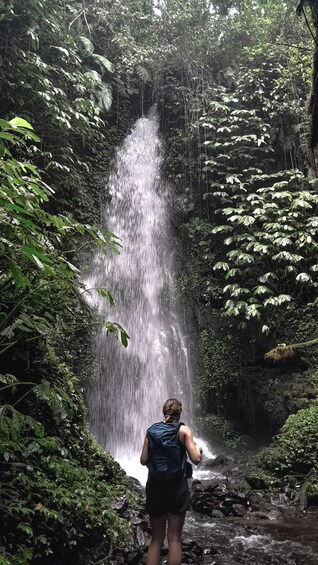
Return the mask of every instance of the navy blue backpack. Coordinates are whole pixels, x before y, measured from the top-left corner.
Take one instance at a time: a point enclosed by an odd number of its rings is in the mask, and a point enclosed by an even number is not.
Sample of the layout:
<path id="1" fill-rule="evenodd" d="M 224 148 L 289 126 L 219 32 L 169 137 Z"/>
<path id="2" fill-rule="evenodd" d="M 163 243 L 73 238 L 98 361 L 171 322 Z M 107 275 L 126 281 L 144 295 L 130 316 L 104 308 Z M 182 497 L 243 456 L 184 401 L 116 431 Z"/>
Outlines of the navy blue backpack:
<path id="1" fill-rule="evenodd" d="M 180 422 L 173 423 L 163 422 L 154 423 L 147 431 L 148 445 L 148 457 L 147 466 L 149 470 L 150 477 L 160 481 L 165 481 L 173 479 L 180 479 L 186 476 L 186 462 L 187 458 L 186 451 L 179 438 L 179 427 L 184 424 Z"/>

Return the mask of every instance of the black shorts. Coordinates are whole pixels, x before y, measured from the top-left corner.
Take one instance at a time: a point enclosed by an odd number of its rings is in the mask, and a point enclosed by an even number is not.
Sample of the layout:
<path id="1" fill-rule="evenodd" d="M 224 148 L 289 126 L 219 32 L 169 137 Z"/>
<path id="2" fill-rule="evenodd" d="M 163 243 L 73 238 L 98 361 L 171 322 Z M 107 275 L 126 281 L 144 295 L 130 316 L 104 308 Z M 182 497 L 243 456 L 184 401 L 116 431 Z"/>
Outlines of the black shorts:
<path id="1" fill-rule="evenodd" d="M 178 514 L 182 513 L 189 509 L 190 505 L 190 497 L 187 479 L 183 478 L 180 480 L 172 480 L 164 482 L 159 482 L 153 479 L 148 479 L 146 486 L 146 509 L 149 514 L 158 515 L 162 515 L 167 513 Z"/>

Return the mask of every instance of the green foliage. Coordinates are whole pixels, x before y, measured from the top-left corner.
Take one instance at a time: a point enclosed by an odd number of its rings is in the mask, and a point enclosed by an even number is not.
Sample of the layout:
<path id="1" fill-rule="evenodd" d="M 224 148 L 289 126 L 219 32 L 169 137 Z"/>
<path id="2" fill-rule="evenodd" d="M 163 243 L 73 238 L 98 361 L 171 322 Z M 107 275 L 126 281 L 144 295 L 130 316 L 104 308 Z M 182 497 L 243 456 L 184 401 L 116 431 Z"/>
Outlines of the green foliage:
<path id="1" fill-rule="evenodd" d="M 200 5 L 195 17 L 187 4 L 174 19 L 182 29 L 183 19 L 194 17 L 202 35 L 214 51 L 214 65 L 202 51 L 199 59 L 186 63 L 180 48 L 173 67 L 167 71 L 162 89 L 165 118 L 169 125 L 169 155 L 167 161 L 169 175 L 176 180 L 180 210 L 187 222 L 191 254 L 200 261 L 202 282 L 200 301 L 218 307 L 223 294 L 226 314 L 256 321 L 265 334 L 276 324 L 282 310 L 312 302 L 317 288 L 316 263 L 316 185 L 314 163 L 311 158 L 308 175 L 302 172 L 307 165 L 308 126 L 304 116 L 304 105 L 310 78 L 308 68 L 310 52 L 301 54 L 296 44 L 302 42 L 299 22 L 294 22 L 290 8 L 282 1 L 268 7 L 256 2 L 247 2 L 237 10 L 213 13 L 201 23 L 204 8 Z M 222 28 L 221 39 L 210 39 Z M 288 48 L 284 50 L 274 44 L 279 41 Z M 232 49 L 238 56 L 227 60 Z M 219 41 L 224 50 L 221 54 L 216 47 Z M 194 222 L 203 228 L 195 233 Z"/>
<path id="2" fill-rule="evenodd" d="M 52 194 L 52 190 L 43 182 L 37 169 L 31 163 L 16 161 L 7 145 L 17 146 L 20 151 L 26 146 L 25 138 L 36 140 L 31 127 L 24 119 L 16 118 L 10 122 L 1 121 L 0 146 L 1 157 L 0 168 L 1 237 L 0 244 L 0 258 L 1 266 L 0 285 L 3 301 L 0 325 L 0 354 L 5 352 L 22 341 L 28 341 L 57 331 L 58 327 L 63 327 L 63 319 L 68 319 L 73 304 L 77 304 L 77 316 L 73 314 L 73 328 L 85 323 L 85 316 L 88 316 L 88 309 L 81 295 L 81 284 L 77 267 L 68 258 L 72 245 L 79 246 L 77 239 L 91 237 L 104 253 L 109 249 L 117 253 L 120 246 L 117 238 L 106 230 L 75 221 L 71 216 L 53 215 L 45 211 L 43 206 Z M 127 335 L 120 326 L 105 321 L 108 331 L 121 335 L 122 340 L 127 344 Z"/>
<path id="3" fill-rule="evenodd" d="M 224 273 L 226 284 L 223 289 L 226 299 L 225 308 L 228 315 L 261 319 L 266 333 L 275 308 L 282 306 L 286 308 L 301 296 L 303 302 L 306 295 L 308 301 L 313 297 L 317 286 L 316 275 L 316 237 L 317 233 L 315 179 L 309 180 L 297 169 L 285 170 L 277 170 L 279 155 L 286 151 L 286 145 L 280 146 L 281 141 L 272 134 L 278 120 L 288 120 L 289 124 L 296 120 L 300 110 L 297 102 L 286 104 L 286 95 L 292 102 L 292 84 L 289 92 L 280 78 L 284 73 L 281 63 L 274 64 L 270 59 L 258 69 L 241 69 L 232 93 L 222 86 L 211 90 L 211 101 L 199 123 L 204 133 L 204 166 L 202 170 L 206 179 L 208 190 L 202 197 L 207 200 L 208 209 L 214 211 L 215 227 L 210 231 L 217 236 L 219 260 L 214 263 L 214 270 Z M 269 54 L 274 58 L 275 51 Z"/>
<path id="4" fill-rule="evenodd" d="M 302 481 L 307 481 L 307 477 L 311 480 L 308 494 L 309 498 L 314 498 L 317 494 L 315 486 L 315 476 L 311 473 L 317 469 L 318 461 L 317 439 L 318 429 L 318 407 L 315 400 L 309 408 L 302 409 L 295 413 L 290 415 L 279 433 L 275 438 L 271 446 L 262 450 L 256 457 L 254 461 L 254 467 L 251 471 L 249 480 L 253 481 L 259 476 L 264 474 L 267 480 L 264 480 L 264 486 L 274 485 L 279 486 L 291 482 L 293 478 Z"/>
<path id="5" fill-rule="evenodd" d="M 280 433 L 275 439 L 274 446 L 270 448 L 260 458 L 269 470 L 275 471 L 279 475 L 283 475 L 289 473 L 308 473 L 312 468 L 316 468 L 318 463 L 317 441 L 318 425 L 318 406 L 314 404 L 311 408 L 299 410 L 296 414 L 291 414 L 284 425 Z"/>
<path id="6" fill-rule="evenodd" d="M 317 471 L 314 471 L 309 477 L 306 481 L 307 489 L 307 494 L 310 501 L 315 505 L 316 505 L 318 497 L 318 482 Z"/>
<path id="7" fill-rule="evenodd" d="M 209 223 L 198 217 L 193 217 L 189 222 L 185 223 L 181 226 L 181 231 L 184 238 L 189 241 L 190 253 L 190 257 L 187 257 L 188 261 L 183 263 L 182 267 L 181 284 L 184 291 L 192 294 L 196 299 L 201 301 L 206 304 L 212 303 L 213 299 L 218 300 L 222 290 L 222 288 L 215 279 L 211 266 L 215 260 L 216 253 L 211 240 L 210 235 L 211 228 Z"/>
<path id="8" fill-rule="evenodd" d="M 5 453 L 2 462 L 9 491 L 10 514 L 5 525 L 10 563 L 28 563 L 34 556 L 89 544 L 105 539 L 104 555 L 128 530 L 110 509 L 110 500 L 118 494 L 114 485 L 119 468 L 93 444 L 86 428 L 80 385 L 55 352 L 60 343 L 60 357 L 72 355 L 64 351 L 84 327 L 102 322 L 87 309 L 76 266 L 76 251 L 90 237 L 105 247 L 119 245 L 114 236 L 87 223 L 97 215 L 104 192 L 104 179 L 114 148 L 131 120 L 156 98 L 161 109 L 163 130 L 167 135 L 167 173 L 176 186 L 180 224 L 187 239 L 189 257 L 182 286 L 189 295 L 193 292 L 201 315 L 201 306 L 219 309 L 225 297 L 227 314 L 238 316 L 266 334 L 272 325 L 279 325 L 282 313 L 291 305 L 310 308 L 316 292 L 316 182 L 313 156 L 307 153 L 308 126 L 303 116 L 311 54 L 292 6 L 283 1 L 212 2 L 210 10 L 205 1 L 166 1 L 157 15 L 150 0 L 88 0 L 84 1 L 14 0 L 0 5 L 0 102 L 4 117 L 0 139 L 2 227 L 0 245 L 2 314 L 0 320 L 0 340 L 4 370 L 2 391 Z M 215 316 L 202 316 L 204 328 L 200 337 L 201 365 L 199 391 L 202 402 L 218 411 L 225 410 L 228 387 L 239 378 L 237 349 L 225 331 L 210 330 Z M 119 325 L 103 321 L 108 332 L 115 332 L 126 346 L 128 337 Z M 55 192 L 55 199 L 40 176 L 38 166 Z M 113 298 L 105 288 L 97 292 L 112 304 Z M 88 503 L 87 533 L 84 525 L 85 499 Z M 41 147 L 28 122 L 32 122 L 42 141 Z M 98 495 L 105 503 L 105 517 L 98 506 Z M 16 114 L 24 116 L 19 121 L 9 119 Z M 77 220 L 66 215 L 72 209 Z M 293 456 L 301 462 L 301 450 Z M 80 492 L 75 500 L 73 486 Z M 59 499 L 55 499 L 54 480 Z M 227 434 L 224 423 L 218 425 Z"/>
<path id="9" fill-rule="evenodd" d="M 91 80 L 86 80 L 85 73 L 89 71 L 94 55 L 90 54 L 89 60 L 84 55 L 84 62 L 80 55 L 80 45 L 75 33 L 69 28 L 69 7 L 59 1 L 53 4 L 47 0 L 33 2 L 29 0 L 25 1 L 15 0 L 11 4 L 4 7 L 5 17 L 2 18 L 1 27 L 7 39 L 6 58 L 2 63 L 2 68 L 9 72 L 6 78 L 9 84 L 11 74 L 14 73 L 15 82 L 11 84 L 6 105 L 7 108 L 10 101 L 16 102 L 17 88 L 17 78 L 21 76 L 20 94 L 29 92 L 33 95 L 32 106 L 28 103 L 28 111 L 36 106 L 39 123 L 46 128 L 46 137 L 50 137 L 50 133 L 59 131 L 71 137 L 78 134 L 89 134 L 100 124 L 98 114 L 101 108 L 97 104 L 90 101 Z M 113 69 L 110 62 L 101 58 L 110 73 Z M 14 70 L 10 68 L 10 60 L 15 56 L 16 64 Z M 89 41 L 86 37 L 81 37 L 82 42 Z M 29 73 L 22 76 L 27 68 Z M 64 167 L 61 161 L 59 166 Z M 46 120 L 42 120 L 45 114 Z"/>
<path id="10" fill-rule="evenodd" d="M 253 488 L 258 489 L 263 489 L 271 491 L 277 489 L 282 486 L 279 478 L 273 474 L 258 467 L 252 467 L 249 471 L 246 477 L 247 481 L 251 484 Z"/>
<path id="11" fill-rule="evenodd" d="M 308 302 L 314 298 L 317 286 L 316 243 L 318 225 L 315 217 L 316 193 L 299 171 L 286 171 L 272 175 L 252 175 L 250 183 L 262 183 L 261 188 L 257 188 L 255 192 L 250 192 L 247 183 L 239 184 L 233 188 L 234 195 L 228 195 L 228 190 L 224 189 L 225 198 L 235 206 L 223 208 L 222 214 L 227 218 L 227 223 L 213 229 L 214 233 L 227 232 L 222 244 L 230 250 L 225 253 L 227 262 L 214 264 L 214 269 L 224 270 L 225 280 L 229 282 L 222 291 L 231 297 L 225 303 L 226 311 L 229 315 L 243 314 L 248 319 L 254 317 L 271 321 L 272 310 L 282 305 L 287 308 L 301 297 L 301 302 L 307 297 Z M 277 182 L 269 186 L 265 184 L 271 182 L 271 178 Z"/>
<path id="12" fill-rule="evenodd" d="M 77 218 L 86 221 L 96 218 L 103 195 L 105 168 L 105 155 L 110 158 L 112 151 L 109 135 L 118 138 L 118 131 L 106 124 L 105 119 L 110 110 L 113 96 L 113 81 L 114 65 L 90 35 L 90 29 L 85 23 L 85 11 L 80 3 L 51 2 L 51 0 L 14 0 L 1 8 L 0 33 L 4 39 L 0 45 L 0 77 L 1 91 L 0 100 L 2 113 L 8 121 L 15 114 L 22 115 L 33 124 L 42 141 L 41 148 L 30 144 L 28 159 L 44 171 L 44 178 L 55 190 L 58 200 L 50 202 L 50 208 L 61 213 L 72 211 Z M 87 44 L 92 45 L 91 53 L 87 51 Z M 79 25 L 84 21 L 84 29 Z M 97 170 L 103 179 L 98 178 Z"/>
<path id="13" fill-rule="evenodd" d="M 0 504 L 2 517 L 2 542 L 6 549 L 5 557 L 10 557 L 10 563 L 14 563 L 18 558 L 20 552 L 24 551 L 25 564 L 31 559 L 43 558 L 47 556 L 66 553 L 80 544 L 88 548 L 102 544 L 105 552 L 110 550 L 112 546 L 124 547 L 128 540 L 130 531 L 126 522 L 118 517 L 116 513 L 111 507 L 111 503 L 114 498 L 125 493 L 123 474 L 118 465 L 117 481 L 120 486 L 111 486 L 106 480 L 109 457 L 99 451 L 92 444 L 90 467 L 82 466 L 72 453 L 74 446 L 69 450 L 62 439 L 48 435 L 43 425 L 31 416 L 23 415 L 11 406 L 5 405 L 1 409 L 0 424 L 1 447 L 0 452 L 0 463 L 2 471 L 2 480 Z M 48 402 L 53 411 L 60 414 L 60 418 L 65 419 L 70 416 L 70 404 L 50 388 L 49 383 L 42 383 L 32 389 L 35 397 Z M 73 444 L 83 443 L 83 439 L 74 435 Z"/>
<path id="14" fill-rule="evenodd" d="M 238 447 L 243 445 L 242 439 L 231 422 L 222 416 L 214 414 L 208 414 L 203 417 L 199 419 L 205 433 L 210 440 L 214 444 L 219 442 L 226 446 L 226 447 L 234 449 Z"/>
<path id="15" fill-rule="evenodd" d="M 88 548 L 99 546 L 106 555 L 114 548 L 123 547 L 129 536 L 129 529 L 126 522 L 118 518 L 110 503 L 117 496 L 125 494 L 124 475 L 119 466 L 94 443 L 86 428 L 84 408 L 77 382 L 69 369 L 61 364 L 51 344 L 64 338 L 65 343 L 76 332 L 88 327 L 102 324 L 109 333 L 114 333 L 127 347 L 129 337 L 119 324 L 105 321 L 90 311 L 83 297 L 85 292 L 78 269 L 71 260 L 78 248 L 94 243 L 103 252 L 119 252 L 120 244 L 115 235 L 102 228 L 80 223 L 70 216 L 49 214 L 46 205 L 53 193 L 52 189 L 42 181 L 38 168 L 29 162 L 16 159 L 14 153 L 22 157 L 29 141 L 38 142 L 29 122 L 21 118 L 15 118 L 10 121 L 0 120 L 0 188 L 1 222 L 0 250 L 2 311 L 0 321 L 0 353 L 4 366 L 15 367 L 10 354 L 12 349 L 20 362 L 16 367 L 19 378 L 9 373 L 0 375 L 1 410 L 0 415 L 0 464 L 2 480 L 0 503 L 3 518 L 1 534 L 2 553 L 13 563 L 26 563 L 52 555 L 64 555 L 81 544 Z M 28 376 L 28 369 L 25 365 L 25 351 L 31 341 L 36 343 L 32 359 L 32 381 Z M 107 289 L 99 289 L 99 293 L 112 303 L 113 299 Z M 35 371 L 37 357 L 41 359 L 41 372 Z M 44 364 L 48 365 L 46 378 Z"/>
<path id="16" fill-rule="evenodd" d="M 177 205 L 177 223 L 185 243 L 186 257 L 182 257 L 181 286 L 193 302 L 199 326 L 200 359 L 197 384 L 200 407 L 208 413 L 234 414 L 232 400 L 236 391 L 245 391 L 243 420 L 251 417 L 257 394 L 267 399 L 269 429 L 273 419 L 280 424 L 289 412 L 310 407 L 315 392 L 315 383 L 309 383 L 304 374 L 292 375 L 289 363 L 280 368 L 286 378 L 256 379 L 264 374 L 263 353 L 269 349 L 267 334 L 275 335 L 275 342 L 303 342 L 316 336 L 317 318 L 317 168 L 314 155 L 308 150 L 309 126 L 305 108 L 311 80 L 312 41 L 304 32 L 303 23 L 295 17 L 293 5 L 283 2 L 248 2 L 212 2 L 213 9 L 207 14 L 202 3 L 176 2 L 165 2 L 158 61 L 160 66 L 155 78 L 167 147 L 166 173 L 175 186 Z M 256 488 L 280 486 L 284 480 L 274 472 L 275 461 L 285 457 L 285 451 L 279 447 L 272 457 L 273 468 L 257 467 L 253 470 Z M 233 340 L 241 328 L 247 328 L 242 338 L 245 347 L 239 356 L 233 349 Z M 300 466 L 307 461 L 299 448 L 294 460 Z M 220 333 L 221 311 L 229 316 Z M 312 367 L 316 363 L 317 353 L 315 349 L 311 354 Z M 242 379 L 248 375 L 249 390 Z M 185 31 L 191 27 L 191 36 Z M 170 42 L 175 37 L 173 49 Z"/>
<path id="17" fill-rule="evenodd" d="M 226 402 L 226 388 L 232 382 L 237 380 L 239 376 L 237 368 L 238 364 L 234 361 L 238 356 L 238 349 L 231 338 L 223 328 L 211 329 L 201 331 L 199 339 L 200 364 L 201 372 L 198 381 L 198 394 L 202 404 L 208 406 L 217 412 L 219 412 L 223 409 Z"/>

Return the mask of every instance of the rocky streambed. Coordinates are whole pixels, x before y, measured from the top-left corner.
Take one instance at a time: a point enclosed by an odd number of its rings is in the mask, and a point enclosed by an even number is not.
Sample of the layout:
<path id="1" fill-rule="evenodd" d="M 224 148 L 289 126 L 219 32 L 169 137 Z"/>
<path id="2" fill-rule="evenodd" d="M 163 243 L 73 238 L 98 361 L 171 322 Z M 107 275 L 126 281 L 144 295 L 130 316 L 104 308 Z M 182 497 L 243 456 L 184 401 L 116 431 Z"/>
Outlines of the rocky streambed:
<path id="1" fill-rule="evenodd" d="M 217 458 L 201 468 L 190 482 L 192 508 L 187 514 L 183 538 L 183 564 L 222 565 L 318 565 L 318 508 L 312 507 L 306 510 L 301 510 L 302 502 L 300 489 L 296 487 L 274 496 L 252 488 L 245 480 L 240 465 L 233 460 L 229 462 L 226 458 Z M 135 540 L 129 549 L 123 554 L 108 563 L 112 565 L 143 565 L 150 537 L 150 529 L 148 520 L 142 505 L 131 514 L 131 510 L 118 507 L 119 513 L 128 517 L 128 511 L 135 530 Z M 162 552 L 162 565 L 166 563 L 167 547 Z M 135 487 L 142 493 L 144 489 L 134 480 Z"/>

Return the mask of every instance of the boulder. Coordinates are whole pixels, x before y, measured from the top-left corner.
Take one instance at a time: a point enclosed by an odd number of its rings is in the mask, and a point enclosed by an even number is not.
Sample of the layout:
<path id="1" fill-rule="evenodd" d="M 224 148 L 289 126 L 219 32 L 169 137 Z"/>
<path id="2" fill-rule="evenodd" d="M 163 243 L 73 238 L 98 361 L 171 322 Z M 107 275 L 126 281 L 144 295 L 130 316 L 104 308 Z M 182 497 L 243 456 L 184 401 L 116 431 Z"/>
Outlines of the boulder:
<path id="1" fill-rule="evenodd" d="M 232 504 L 231 509 L 232 512 L 234 516 L 241 517 L 242 517 L 248 512 L 248 508 L 242 504 Z"/>
<path id="2" fill-rule="evenodd" d="M 220 454 L 214 458 L 207 459 L 202 462 L 202 466 L 211 468 L 215 467 L 226 466 L 233 462 L 234 460 L 224 455 Z"/>
<path id="3" fill-rule="evenodd" d="M 232 479 L 215 479 L 206 481 L 194 481 L 190 499 L 193 509 L 201 513 L 212 516 L 215 511 L 221 512 L 227 516 L 243 516 L 248 510 L 247 496 L 251 489 L 247 483 L 242 479 L 238 484 Z"/>
<path id="4" fill-rule="evenodd" d="M 271 499 L 269 494 L 262 491 L 256 490 L 250 490 L 247 499 L 249 506 L 252 511 L 268 511 L 272 508 Z"/>

